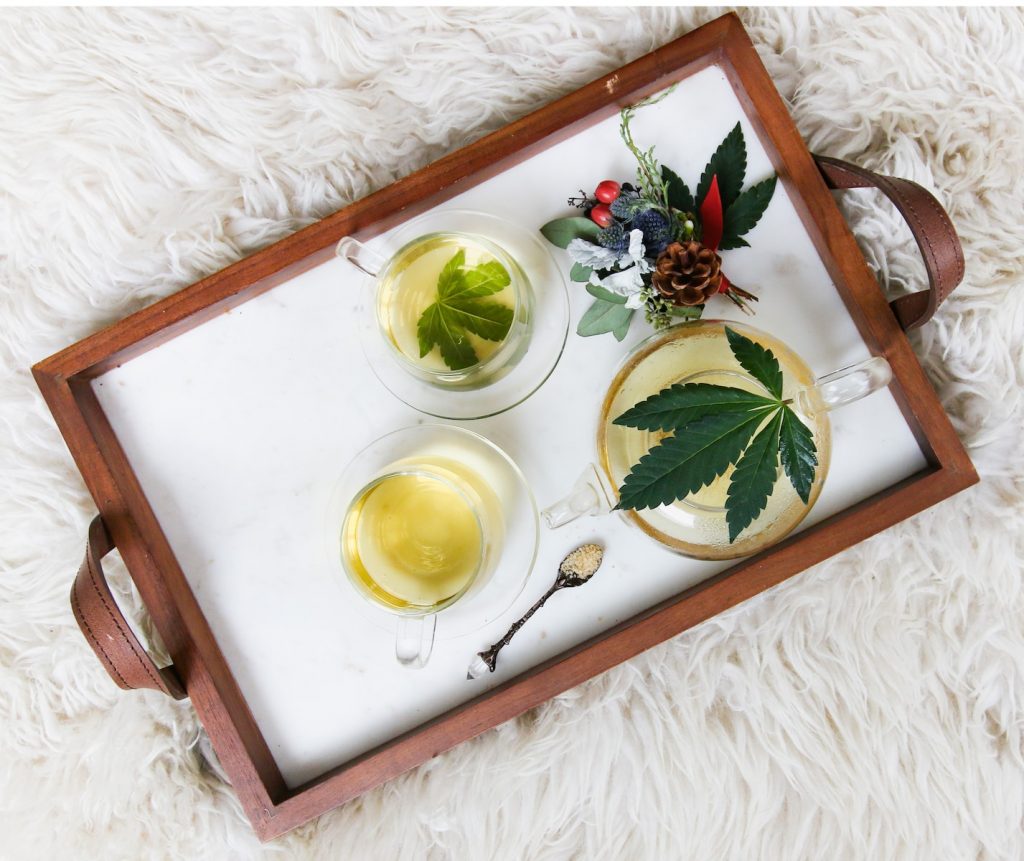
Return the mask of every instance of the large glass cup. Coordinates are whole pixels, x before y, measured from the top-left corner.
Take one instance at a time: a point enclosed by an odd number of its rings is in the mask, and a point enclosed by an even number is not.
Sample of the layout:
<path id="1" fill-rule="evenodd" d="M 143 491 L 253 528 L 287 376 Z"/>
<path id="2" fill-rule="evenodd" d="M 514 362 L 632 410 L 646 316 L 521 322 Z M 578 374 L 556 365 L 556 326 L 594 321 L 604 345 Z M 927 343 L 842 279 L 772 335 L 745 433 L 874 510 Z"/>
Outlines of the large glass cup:
<path id="1" fill-rule="evenodd" d="M 376 440 L 353 459 L 339 481 L 327 518 L 327 537 L 344 575 L 344 594 L 359 598 L 376 623 L 395 628 L 395 658 L 406 667 L 423 667 L 432 651 L 439 616 L 449 637 L 462 635 L 483 626 L 506 610 L 520 593 L 533 566 L 538 542 L 538 517 L 532 494 L 516 465 L 500 448 L 478 434 L 452 426 L 428 424 L 398 430 Z"/>
<path id="2" fill-rule="evenodd" d="M 817 379 L 799 356 L 780 340 L 745 324 L 712 320 L 702 320 L 673 327 L 642 342 L 623 360 L 602 401 L 596 431 L 597 461 L 587 466 L 570 493 L 541 513 L 548 526 L 554 529 L 584 514 L 607 514 L 617 502 L 619 489 L 634 464 L 667 434 L 614 425 L 614 419 L 642 400 L 676 383 L 705 383 L 742 388 L 763 395 L 770 395 L 762 384 L 745 371 L 733 355 L 724 331 L 727 326 L 771 350 L 781 365 L 784 384 L 783 398 L 812 431 L 819 461 L 807 503 L 800 498 L 780 468 L 764 511 L 730 544 L 724 505 L 732 468 L 708 486 L 676 502 L 653 509 L 620 512 L 628 522 L 672 550 L 697 559 L 718 560 L 750 555 L 780 540 L 803 520 L 820 494 L 829 466 L 831 445 L 828 411 L 844 406 L 888 384 L 892 372 L 884 358 L 874 357 Z"/>

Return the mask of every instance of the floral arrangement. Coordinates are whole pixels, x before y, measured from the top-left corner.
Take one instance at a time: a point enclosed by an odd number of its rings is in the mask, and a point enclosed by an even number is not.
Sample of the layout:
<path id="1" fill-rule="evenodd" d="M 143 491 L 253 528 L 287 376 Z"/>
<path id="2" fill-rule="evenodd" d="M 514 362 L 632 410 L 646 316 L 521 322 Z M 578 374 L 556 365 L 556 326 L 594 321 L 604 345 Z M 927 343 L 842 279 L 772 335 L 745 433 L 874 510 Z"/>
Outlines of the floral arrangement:
<path id="1" fill-rule="evenodd" d="M 594 301 L 581 320 L 576 332 L 584 337 L 611 332 L 619 341 L 625 337 L 635 313 L 643 307 L 648 324 L 661 329 L 677 319 L 699 319 L 708 298 L 722 293 L 746 312 L 757 297 L 730 281 L 723 272 L 720 252 L 749 245 L 742 237 L 757 224 L 773 196 L 777 179 L 774 175 L 744 190 L 747 155 L 740 123 L 731 130 L 706 165 L 694 195 L 676 172 L 656 161 L 653 147 L 642 151 L 634 141 L 629 124 L 638 110 L 666 98 L 674 88 L 620 111 L 620 135 L 638 163 L 635 183 L 603 180 L 592 193 L 569 198 L 569 204 L 581 210 L 583 215 L 553 220 L 540 229 L 544 236 L 555 245 L 566 249 L 573 261 L 570 279 L 585 284 Z"/>

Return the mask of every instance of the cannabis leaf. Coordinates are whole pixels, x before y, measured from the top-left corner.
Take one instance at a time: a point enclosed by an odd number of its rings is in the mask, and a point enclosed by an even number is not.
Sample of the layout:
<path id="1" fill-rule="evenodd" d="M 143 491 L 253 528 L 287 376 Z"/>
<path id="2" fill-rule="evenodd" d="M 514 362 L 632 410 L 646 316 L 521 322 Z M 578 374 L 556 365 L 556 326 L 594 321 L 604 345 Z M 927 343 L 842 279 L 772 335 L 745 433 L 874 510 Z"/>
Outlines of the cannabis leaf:
<path id="1" fill-rule="evenodd" d="M 817 455 L 812 432 L 783 399 L 783 379 L 779 362 L 771 351 L 727 326 L 724 331 L 738 364 L 770 393 L 770 397 L 735 387 L 696 383 L 671 385 L 616 417 L 614 424 L 650 431 L 673 432 L 635 463 L 619 491 L 618 509 L 642 510 L 672 503 L 712 483 L 734 465 L 724 506 L 731 544 L 763 511 L 779 477 L 779 463 L 803 503 L 808 503 L 815 476 Z"/>
<path id="2" fill-rule="evenodd" d="M 740 237 L 756 226 L 772 198 L 778 178 L 774 175 L 739 194 L 733 203 L 724 211 L 723 228 L 723 235 L 719 245 L 719 250 L 728 250 L 750 245 Z"/>
<path id="3" fill-rule="evenodd" d="M 751 442 L 737 462 L 727 491 L 726 514 L 730 543 L 734 541 L 741 531 L 754 521 L 766 505 L 777 478 L 779 454 L 779 431 L 785 412 L 784 408 L 775 412 L 769 422 Z"/>
<path id="4" fill-rule="evenodd" d="M 773 353 L 756 342 L 741 335 L 728 327 L 724 328 L 731 349 L 736 359 L 746 371 L 768 389 L 775 398 L 782 398 L 782 373 L 778 362 Z"/>
<path id="5" fill-rule="evenodd" d="M 661 169 L 663 179 L 666 185 L 669 206 L 682 213 L 694 213 L 697 209 L 692 195 L 687 185 L 674 171 L 663 165 Z"/>
<path id="6" fill-rule="evenodd" d="M 682 498 L 710 484 L 735 462 L 766 415 L 767 409 L 706 415 L 667 438 L 644 455 L 625 478 L 616 509 L 636 509 L 653 508 Z"/>
<path id="7" fill-rule="evenodd" d="M 472 333 L 486 340 L 499 341 L 507 336 L 514 316 L 513 309 L 501 303 L 482 298 L 499 292 L 510 284 L 510 275 L 502 264 L 493 260 L 482 263 L 471 269 L 465 269 L 465 249 L 459 249 L 443 268 L 438 278 L 436 301 L 425 309 L 416 325 L 421 358 L 425 356 L 437 345 L 440 349 L 442 359 L 451 370 L 462 370 L 480 361 L 467 335 Z"/>
<path id="8" fill-rule="evenodd" d="M 738 121 L 712 156 L 701 176 L 696 195 L 698 206 L 704 202 L 714 176 L 718 176 L 718 184 L 723 210 L 728 210 L 739 195 L 745 176 L 747 158 L 744 137 Z"/>
<path id="9" fill-rule="evenodd" d="M 733 411 L 741 412 L 761 407 L 775 406 L 775 400 L 739 388 L 708 384 L 675 384 L 639 403 L 615 419 L 614 424 L 652 431 L 669 431 L 683 426 L 710 413 Z"/>
<path id="10" fill-rule="evenodd" d="M 786 408 L 783 412 L 780 441 L 780 448 L 783 467 L 793 486 L 803 502 L 807 503 L 816 467 L 818 463 L 816 449 L 811 432 L 796 416 L 790 409 Z"/>

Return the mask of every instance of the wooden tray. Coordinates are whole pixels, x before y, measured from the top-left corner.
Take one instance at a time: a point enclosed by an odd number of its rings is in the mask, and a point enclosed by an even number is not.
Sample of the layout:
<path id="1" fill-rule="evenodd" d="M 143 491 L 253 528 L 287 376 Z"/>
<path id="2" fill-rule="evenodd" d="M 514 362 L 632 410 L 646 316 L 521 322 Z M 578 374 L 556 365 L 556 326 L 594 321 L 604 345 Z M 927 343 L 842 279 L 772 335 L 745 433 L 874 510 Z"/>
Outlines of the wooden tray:
<path id="1" fill-rule="evenodd" d="M 183 684 L 260 838 L 270 839 L 973 484 L 977 476 L 738 18 L 729 14 L 36 365 L 35 377 L 174 663 L 164 675 Z M 563 194 L 607 176 L 629 176 L 633 169 L 613 127 L 618 109 L 677 82 L 708 102 L 706 137 L 665 112 L 640 113 L 635 127 L 667 163 L 689 176 L 739 117 L 751 150 L 749 176 L 775 169 L 782 183 L 749 251 L 730 252 L 730 274 L 749 286 L 766 263 L 757 250 L 784 244 L 791 252 L 771 259 L 781 285 L 761 302 L 755 324 L 788 340 L 821 373 L 872 353 L 886 356 L 894 370 L 893 384 L 836 420 L 833 468 L 821 499 L 802 530 L 764 553 L 728 566 L 675 558 L 613 519 L 581 523 L 543 537 L 540 561 L 518 603 L 472 637 L 452 641 L 416 678 L 352 647 L 373 637 L 316 590 L 320 573 L 279 563 L 273 547 L 259 548 L 273 562 L 245 562 L 255 535 L 276 533 L 284 511 L 256 505 L 238 514 L 241 542 L 210 526 L 225 508 L 219 492 L 265 501 L 317 482 L 302 471 L 331 472 L 380 431 L 418 419 L 381 389 L 343 336 L 333 303 L 347 277 L 332 248 L 346 234 L 371 242 L 407 219 L 442 204 L 497 208 L 500 195 L 522 193 L 532 229 L 564 212 Z M 586 460 L 581 440 L 590 438 L 598 397 L 625 348 L 606 338 L 584 340 L 572 336 L 557 373 L 524 406 L 473 427 L 505 446 L 517 458 L 544 504 L 558 496 Z M 591 585 L 521 635 L 492 679 L 463 681 L 464 665 L 549 584 L 557 560 L 574 542 L 599 534 L 607 540 L 610 561 Z M 288 446 L 332 421 L 341 441 L 326 459 L 315 451 L 304 459 Z M 342 718 L 334 739 L 331 724 L 346 700 L 364 701 L 361 714 Z M 325 612 L 337 614 L 354 639 L 332 640 Z M 246 496 L 237 448 L 251 453 L 252 493 Z M 872 469 L 842 465 L 873 451 Z M 587 297 L 573 290 L 574 324 Z M 311 709 L 325 713 L 317 725 L 300 723 Z M 404 695 L 410 706 L 393 718 Z"/>

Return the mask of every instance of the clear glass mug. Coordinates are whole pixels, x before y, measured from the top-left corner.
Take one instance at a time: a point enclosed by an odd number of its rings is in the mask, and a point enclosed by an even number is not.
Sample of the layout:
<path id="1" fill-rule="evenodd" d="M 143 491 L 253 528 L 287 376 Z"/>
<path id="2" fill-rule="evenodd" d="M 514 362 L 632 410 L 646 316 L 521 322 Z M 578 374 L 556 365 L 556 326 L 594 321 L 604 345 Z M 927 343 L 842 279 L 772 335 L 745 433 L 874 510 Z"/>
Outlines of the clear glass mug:
<path id="1" fill-rule="evenodd" d="M 829 468 L 831 441 L 828 413 L 887 385 L 892 371 L 884 358 L 874 357 L 817 379 L 796 352 L 777 339 L 746 324 L 713 320 L 703 320 L 676 326 L 656 334 L 637 345 L 619 367 L 603 400 L 597 425 L 597 460 L 585 468 L 570 493 L 541 513 L 547 525 L 554 529 L 583 515 L 607 514 L 616 505 L 619 488 L 634 464 L 665 435 L 616 425 L 613 420 L 637 403 L 675 383 L 706 383 L 744 388 L 762 395 L 769 394 L 763 385 L 747 373 L 733 356 L 724 331 L 726 326 L 772 350 L 783 371 L 783 398 L 812 431 L 819 461 L 807 503 L 803 502 L 780 469 L 764 511 L 730 544 L 723 503 L 732 468 L 708 486 L 680 501 L 649 510 L 620 512 L 628 522 L 675 552 L 698 559 L 719 560 L 750 555 L 780 540 L 802 521 L 818 498 Z"/>
<path id="2" fill-rule="evenodd" d="M 511 604 L 521 591 L 535 559 L 538 537 L 536 506 L 520 470 L 504 451 L 478 434 L 452 426 L 425 424 L 394 431 L 375 441 L 353 459 L 340 480 L 328 513 L 328 536 L 345 577 L 343 583 L 357 594 L 378 623 L 392 622 L 395 632 L 395 657 L 401 665 L 416 668 L 426 665 L 434 645 L 438 614 L 444 613 L 455 636 L 484 624 Z"/>

